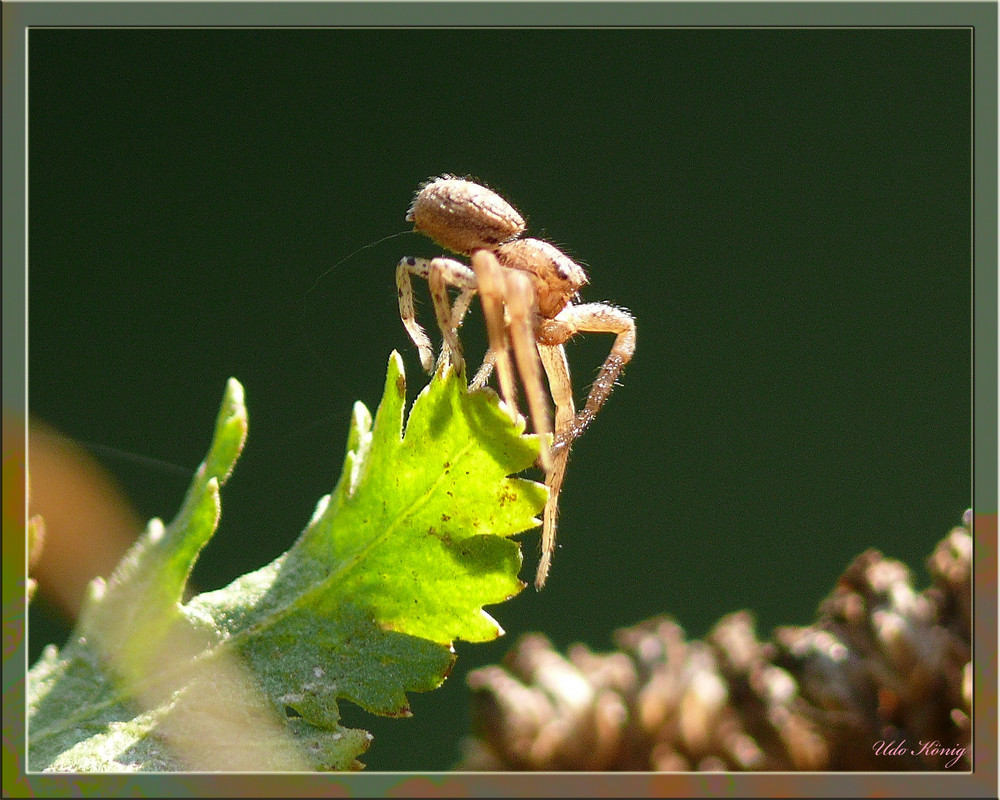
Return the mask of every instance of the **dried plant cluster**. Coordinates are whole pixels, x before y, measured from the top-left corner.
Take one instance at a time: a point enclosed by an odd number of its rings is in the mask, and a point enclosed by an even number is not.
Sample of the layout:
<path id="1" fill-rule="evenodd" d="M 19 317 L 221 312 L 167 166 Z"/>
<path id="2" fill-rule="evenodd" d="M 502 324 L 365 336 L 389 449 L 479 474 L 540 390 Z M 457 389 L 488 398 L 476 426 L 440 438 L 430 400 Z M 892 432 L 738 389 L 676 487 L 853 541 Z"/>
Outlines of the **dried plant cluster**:
<path id="1" fill-rule="evenodd" d="M 598 654 L 577 643 L 563 657 L 541 634 L 522 637 L 500 665 L 470 672 L 475 737 L 467 740 L 460 770 L 638 771 L 860 770 L 864 771 L 971 769 L 971 515 L 967 513 L 963 526 L 954 528 L 938 545 L 927 563 L 933 585 L 917 594 L 907 567 L 870 549 L 847 567 L 834 590 L 820 605 L 813 626 L 778 628 L 768 643 L 757 640 L 749 612 L 737 612 L 720 620 L 704 641 L 687 641 L 681 628 L 667 617 L 655 618 L 616 632 L 617 652 Z"/>

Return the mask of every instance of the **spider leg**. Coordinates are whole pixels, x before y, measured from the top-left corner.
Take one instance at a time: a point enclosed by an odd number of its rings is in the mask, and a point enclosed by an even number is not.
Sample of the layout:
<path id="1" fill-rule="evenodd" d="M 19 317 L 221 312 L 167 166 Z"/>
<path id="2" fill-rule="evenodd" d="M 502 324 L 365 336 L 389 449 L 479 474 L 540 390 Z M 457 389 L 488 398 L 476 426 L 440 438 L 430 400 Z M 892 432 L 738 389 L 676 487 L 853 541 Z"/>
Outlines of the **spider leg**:
<path id="1" fill-rule="evenodd" d="M 567 448 L 591 423 L 611 393 L 624 367 L 633 356 L 636 344 L 636 333 L 634 317 L 626 310 L 602 303 L 593 303 L 576 306 L 568 305 L 555 319 L 543 321 L 539 334 L 540 343 L 549 345 L 561 344 L 579 332 L 603 332 L 616 334 L 616 339 L 592 386 L 584 408 L 575 416 L 565 429 L 558 431 L 554 445 L 555 449 Z"/>
<path id="2" fill-rule="evenodd" d="M 423 369 L 429 373 L 433 372 L 433 352 L 431 343 L 425 331 L 416 320 L 410 274 L 427 279 L 430 286 L 437 321 L 445 343 L 442 353 L 447 352 L 457 369 L 461 367 L 463 362 L 461 347 L 456 331 L 465 315 L 476 289 L 475 275 L 468 267 L 454 260 L 443 258 L 430 259 L 407 257 L 398 262 L 396 273 L 397 291 L 402 322 L 417 347 Z M 461 290 L 453 311 L 447 292 L 448 286 L 455 286 Z"/>
<path id="3" fill-rule="evenodd" d="M 535 432 L 540 440 L 539 464 L 547 473 L 552 469 L 551 444 L 552 425 L 546 392 L 542 379 L 542 369 L 535 334 L 535 321 L 537 317 L 535 287 L 527 274 L 519 270 L 509 269 L 503 273 L 505 285 L 505 302 L 508 314 L 508 327 L 511 344 Z"/>
<path id="4" fill-rule="evenodd" d="M 455 300 L 450 309 L 450 330 L 456 332 L 456 341 L 457 339 L 457 331 L 464 322 L 464 318 L 468 311 L 472 300 L 477 292 L 476 288 L 468 288 L 462 290 Z M 450 357 L 449 347 L 443 347 L 438 358 L 438 364 L 448 361 Z"/>
<path id="5" fill-rule="evenodd" d="M 489 350 L 482 366 L 473 379 L 472 386 L 477 389 L 485 383 L 493 366 L 487 367 L 487 363 L 496 365 L 502 396 L 512 416 L 518 416 L 513 368 L 510 361 L 508 337 L 504 314 L 505 283 L 502 268 L 491 252 L 480 250 L 472 255 L 471 261 L 478 285 L 489 339 Z"/>
<path id="6" fill-rule="evenodd" d="M 452 312 L 451 325 L 456 331 L 463 324 L 464 318 L 477 291 L 475 287 L 463 289 L 452 306 Z"/>
<path id="7" fill-rule="evenodd" d="M 400 260 L 396 270 L 396 279 L 397 291 L 401 320 L 411 339 L 417 347 L 422 367 L 429 374 L 433 369 L 433 352 L 430 340 L 422 326 L 416 320 L 412 284 L 410 278 L 411 273 L 427 279 L 427 260 L 407 257 Z"/>
<path id="8" fill-rule="evenodd" d="M 552 467 L 546 473 L 546 485 L 549 490 L 549 496 L 543 514 L 543 528 L 541 544 L 542 553 L 536 573 L 535 588 L 539 591 L 543 588 L 549 571 L 555 547 L 558 500 L 564 479 L 571 445 L 567 445 L 552 453 Z M 568 429 L 575 416 L 575 412 L 569 368 L 563 345 L 538 345 L 538 352 L 549 382 L 550 390 L 555 406 L 555 436 Z"/>
<path id="9" fill-rule="evenodd" d="M 497 358 L 496 352 L 490 348 L 485 355 L 483 362 L 469 385 L 470 390 L 480 389 L 485 385 L 493 371 Z"/>
<path id="10" fill-rule="evenodd" d="M 453 318 L 451 304 L 447 290 L 449 285 L 458 287 L 463 290 L 476 288 L 475 275 L 469 268 L 458 262 L 444 258 L 434 258 L 429 265 L 428 280 L 437 321 L 444 340 L 442 359 L 446 351 L 456 370 L 461 370 L 464 360 L 461 344 L 456 330 L 452 325 Z"/>
<path id="11" fill-rule="evenodd" d="M 457 297 L 452 307 L 452 327 L 457 330 L 463 324 L 464 318 L 478 289 L 466 289 Z M 485 385 L 493 371 L 496 361 L 496 352 L 490 348 L 485 355 L 483 361 L 469 385 L 470 390 L 479 390 Z"/>

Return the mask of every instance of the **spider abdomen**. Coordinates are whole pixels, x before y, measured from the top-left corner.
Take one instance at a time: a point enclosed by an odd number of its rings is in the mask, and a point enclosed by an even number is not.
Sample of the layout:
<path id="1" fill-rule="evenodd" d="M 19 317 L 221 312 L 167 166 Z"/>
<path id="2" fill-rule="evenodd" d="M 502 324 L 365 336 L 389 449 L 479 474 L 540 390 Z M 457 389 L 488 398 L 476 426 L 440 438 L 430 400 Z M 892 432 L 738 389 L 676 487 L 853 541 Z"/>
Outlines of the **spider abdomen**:
<path id="1" fill-rule="evenodd" d="M 495 192 L 474 182 L 450 176 L 442 176 L 426 183 L 418 190 L 405 219 L 414 223 L 414 228 L 449 250 L 464 255 L 483 249 L 492 250 L 500 244 L 518 236 L 525 230 L 525 222 L 517 210 Z"/>

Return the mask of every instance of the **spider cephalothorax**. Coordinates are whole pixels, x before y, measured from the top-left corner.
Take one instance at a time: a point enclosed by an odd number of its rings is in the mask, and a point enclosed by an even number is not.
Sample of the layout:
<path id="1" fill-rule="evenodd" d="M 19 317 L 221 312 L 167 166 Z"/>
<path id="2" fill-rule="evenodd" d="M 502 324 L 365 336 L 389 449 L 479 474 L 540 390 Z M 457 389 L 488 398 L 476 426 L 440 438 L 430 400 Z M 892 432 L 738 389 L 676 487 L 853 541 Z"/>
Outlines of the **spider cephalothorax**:
<path id="1" fill-rule="evenodd" d="M 573 304 L 580 289 L 589 281 L 583 269 L 552 244 L 532 238 L 519 238 L 526 228 L 522 216 L 498 194 L 470 180 L 445 175 L 428 181 L 417 191 L 406 219 L 443 247 L 470 258 L 471 267 L 449 258 L 402 258 L 397 267 L 396 276 L 401 318 L 419 353 L 425 371 L 433 371 L 433 351 L 427 334 L 415 319 L 410 274 L 428 279 L 437 321 L 444 340 L 441 356 L 460 368 L 464 362 L 458 331 L 475 293 L 480 296 L 491 347 L 469 387 L 483 387 L 495 365 L 503 399 L 513 414 L 517 412 L 512 351 L 534 428 L 541 442 L 540 461 L 550 493 L 543 520 L 542 552 L 535 583 L 539 590 L 544 586 L 555 544 L 557 504 L 571 444 L 585 430 L 613 390 L 616 380 L 635 350 L 635 322 L 629 311 L 603 303 Z M 578 332 L 616 333 L 616 340 L 592 387 L 583 411 L 575 412 L 570 375 L 563 344 Z M 549 442 L 553 426 L 541 374 L 544 368 L 556 411 L 553 444 Z M 447 290 L 450 286 L 460 290 L 453 304 Z"/>

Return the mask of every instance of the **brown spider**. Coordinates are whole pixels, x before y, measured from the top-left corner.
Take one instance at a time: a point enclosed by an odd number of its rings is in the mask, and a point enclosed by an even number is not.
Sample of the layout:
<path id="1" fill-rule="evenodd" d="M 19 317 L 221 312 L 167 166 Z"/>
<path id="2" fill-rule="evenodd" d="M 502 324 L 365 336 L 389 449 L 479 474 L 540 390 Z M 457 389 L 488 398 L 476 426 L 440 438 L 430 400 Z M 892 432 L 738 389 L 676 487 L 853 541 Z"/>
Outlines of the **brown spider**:
<path id="1" fill-rule="evenodd" d="M 557 506 L 571 444 L 586 429 L 609 396 L 622 369 L 635 352 L 635 320 L 627 310 L 603 303 L 573 304 L 579 289 L 589 281 L 583 269 L 553 245 L 533 238 L 519 238 L 526 226 L 520 214 L 498 194 L 472 181 L 446 175 L 427 181 L 417 192 L 405 219 L 444 248 L 470 257 L 472 268 L 450 258 L 402 258 L 397 267 L 396 278 L 401 320 L 418 349 L 423 368 L 429 373 L 434 369 L 432 344 L 415 317 L 410 273 L 428 279 L 437 321 L 443 337 L 441 357 L 460 369 L 464 361 L 457 332 L 476 292 L 480 295 L 489 338 L 489 351 L 469 388 L 482 388 L 495 365 L 504 402 L 513 415 L 518 415 L 511 350 L 520 376 L 534 429 L 540 440 L 539 464 L 545 471 L 549 497 L 543 516 L 542 553 L 535 580 L 536 590 L 544 587 L 555 545 Z M 579 332 L 616 333 L 616 340 L 596 379 L 583 410 L 575 412 L 571 380 L 563 343 Z M 541 377 L 544 368 L 556 410 L 554 438 L 550 412 Z M 453 305 L 449 299 L 448 286 L 460 290 Z"/>

